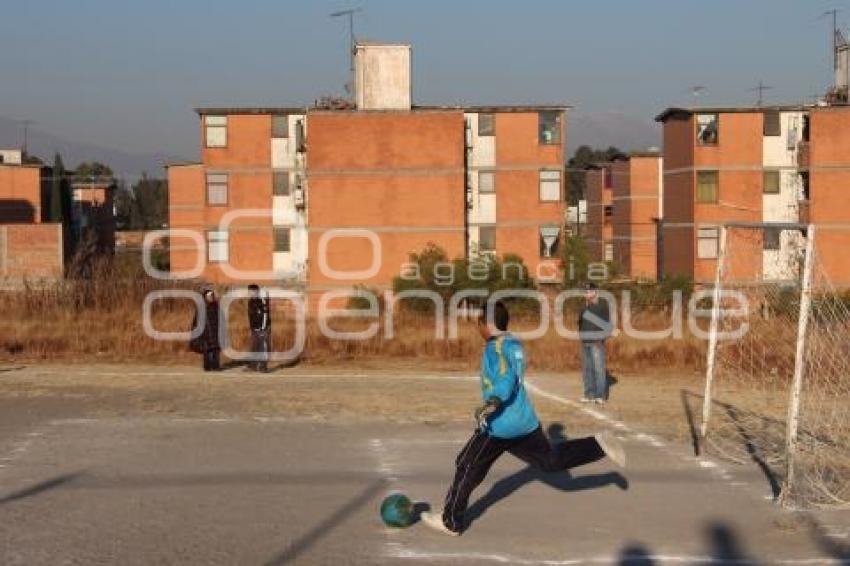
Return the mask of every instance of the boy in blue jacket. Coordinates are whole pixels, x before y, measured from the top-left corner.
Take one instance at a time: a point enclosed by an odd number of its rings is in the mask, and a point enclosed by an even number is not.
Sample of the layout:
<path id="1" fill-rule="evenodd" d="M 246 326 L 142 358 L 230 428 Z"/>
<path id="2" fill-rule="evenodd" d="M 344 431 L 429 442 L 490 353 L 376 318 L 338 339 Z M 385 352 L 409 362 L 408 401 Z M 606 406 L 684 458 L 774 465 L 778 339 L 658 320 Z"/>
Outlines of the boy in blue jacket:
<path id="1" fill-rule="evenodd" d="M 461 534 L 464 528 L 464 516 L 471 493 L 482 482 L 493 463 L 506 451 L 545 472 L 558 472 L 596 461 L 606 456 L 621 466 L 625 466 L 625 453 L 617 440 L 609 433 L 602 433 L 595 436 L 571 440 L 552 446 L 545 435 L 523 384 L 526 363 L 522 344 L 508 332 L 509 312 L 502 302 L 496 302 L 493 311 L 493 319 L 490 323 L 483 312 L 478 322 L 479 331 L 486 342 L 481 362 L 481 385 L 483 404 L 475 412 L 477 426 L 472 436 L 457 457 L 455 476 L 447 494 L 442 512 L 425 512 L 420 516 L 424 524 L 445 534 L 456 536 Z"/>

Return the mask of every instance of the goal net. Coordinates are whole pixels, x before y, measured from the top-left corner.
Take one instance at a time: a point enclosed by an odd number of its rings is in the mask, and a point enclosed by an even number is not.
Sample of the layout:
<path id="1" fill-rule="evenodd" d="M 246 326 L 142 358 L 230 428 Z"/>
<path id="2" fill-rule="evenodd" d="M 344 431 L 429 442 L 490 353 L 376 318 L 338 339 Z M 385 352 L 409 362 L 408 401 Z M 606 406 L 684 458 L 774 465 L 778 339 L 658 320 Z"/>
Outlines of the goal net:
<path id="1" fill-rule="evenodd" d="M 828 232 L 810 225 L 763 223 L 721 227 L 715 286 L 712 292 L 712 312 L 702 422 L 703 446 L 711 453 L 734 462 L 757 464 L 769 479 L 777 496 L 788 505 L 850 505 L 850 294 L 839 282 L 844 263 L 836 259 L 850 250 L 850 233 Z"/>

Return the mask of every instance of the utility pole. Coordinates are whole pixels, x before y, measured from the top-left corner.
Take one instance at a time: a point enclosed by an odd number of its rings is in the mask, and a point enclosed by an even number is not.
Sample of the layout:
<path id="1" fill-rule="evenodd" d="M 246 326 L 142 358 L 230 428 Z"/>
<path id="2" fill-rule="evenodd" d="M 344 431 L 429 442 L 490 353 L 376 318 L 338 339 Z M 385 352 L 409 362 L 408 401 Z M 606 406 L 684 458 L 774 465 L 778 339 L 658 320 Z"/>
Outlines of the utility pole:
<path id="1" fill-rule="evenodd" d="M 357 13 L 362 12 L 362 8 L 351 8 L 331 13 L 329 16 L 333 18 L 343 17 L 347 16 L 349 31 L 349 47 L 350 71 L 352 83 L 353 86 L 354 74 L 354 55 L 356 39 L 354 32 L 354 14 Z"/>

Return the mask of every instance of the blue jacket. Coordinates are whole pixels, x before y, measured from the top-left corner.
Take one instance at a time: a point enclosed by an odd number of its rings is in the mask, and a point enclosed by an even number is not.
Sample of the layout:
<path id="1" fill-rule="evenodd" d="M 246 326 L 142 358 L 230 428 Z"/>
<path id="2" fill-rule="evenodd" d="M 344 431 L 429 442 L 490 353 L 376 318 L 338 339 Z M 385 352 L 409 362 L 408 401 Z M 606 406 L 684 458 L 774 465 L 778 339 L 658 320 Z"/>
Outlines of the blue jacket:
<path id="1" fill-rule="evenodd" d="M 494 437 L 508 439 L 520 437 L 532 433 L 540 424 L 523 384 L 526 362 L 522 344 L 509 333 L 491 337 L 487 342 L 481 359 L 481 385 L 482 397 L 485 402 L 494 396 L 499 398 L 502 402 L 500 409 L 488 418 L 485 432 Z"/>

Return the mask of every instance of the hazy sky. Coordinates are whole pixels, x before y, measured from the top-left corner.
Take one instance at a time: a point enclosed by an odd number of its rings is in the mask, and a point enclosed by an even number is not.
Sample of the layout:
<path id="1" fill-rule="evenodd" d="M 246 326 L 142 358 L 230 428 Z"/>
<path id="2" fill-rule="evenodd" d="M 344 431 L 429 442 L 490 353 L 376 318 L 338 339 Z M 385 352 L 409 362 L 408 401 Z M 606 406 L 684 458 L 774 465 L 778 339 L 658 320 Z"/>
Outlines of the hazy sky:
<path id="1" fill-rule="evenodd" d="M 762 80 L 776 88 L 766 94 L 769 102 L 798 102 L 822 91 L 831 83 L 828 20 L 819 16 L 830 8 L 846 8 L 838 22 L 850 22 L 850 0 L 717 0 L 497 1 L 283 0 L 0 0 L 0 117 L 36 120 L 36 128 L 61 136 L 135 152 L 162 151 L 190 158 L 198 152 L 198 128 L 192 108 L 197 105 L 305 105 L 322 94 L 341 93 L 348 71 L 346 23 L 327 17 L 332 10 L 361 5 L 355 28 L 360 38 L 409 42 L 413 47 L 414 100 L 419 103 L 502 103 L 565 102 L 576 106 L 578 112 L 614 112 L 649 120 L 664 106 L 690 103 L 689 86 L 707 86 L 701 104 L 751 104 L 757 96 L 748 90 Z"/>

